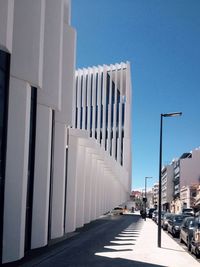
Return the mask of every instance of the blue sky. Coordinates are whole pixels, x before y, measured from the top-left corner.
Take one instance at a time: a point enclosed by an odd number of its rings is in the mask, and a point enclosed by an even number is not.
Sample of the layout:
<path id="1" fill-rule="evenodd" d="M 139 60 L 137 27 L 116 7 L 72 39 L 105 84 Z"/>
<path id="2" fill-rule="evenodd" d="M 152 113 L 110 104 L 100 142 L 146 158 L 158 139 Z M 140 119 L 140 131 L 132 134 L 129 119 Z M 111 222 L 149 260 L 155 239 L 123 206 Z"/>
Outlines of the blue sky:
<path id="1" fill-rule="evenodd" d="M 133 156 L 132 169 L 132 189 L 144 188 L 144 176 L 151 176 L 154 178 L 148 180 L 148 187 L 158 181 L 160 113 L 165 113 L 179 111 L 183 112 L 182 117 L 164 118 L 163 127 L 163 164 L 170 163 L 172 159 L 177 157 L 200 146 L 200 14 L 200 0 L 76 0 L 72 0 L 72 25 L 77 31 L 77 68 L 97 65 L 118 63 L 127 61 L 131 62 L 132 86 L 133 94 L 132 105 L 132 152 Z"/>

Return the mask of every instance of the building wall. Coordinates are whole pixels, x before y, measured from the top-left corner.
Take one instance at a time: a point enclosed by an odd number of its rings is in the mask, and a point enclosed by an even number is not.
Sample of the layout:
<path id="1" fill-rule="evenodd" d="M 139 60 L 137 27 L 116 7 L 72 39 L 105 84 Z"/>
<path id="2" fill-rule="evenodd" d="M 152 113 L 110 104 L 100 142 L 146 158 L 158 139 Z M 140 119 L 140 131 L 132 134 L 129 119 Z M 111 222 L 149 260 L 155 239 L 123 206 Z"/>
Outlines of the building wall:
<path id="1" fill-rule="evenodd" d="M 70 25 L 70 2 L 66 0 L 50 1 L 41 0 L 35 1 L 29 0 L 7 1 L 0 0 L 1 19 L 0 30 L 1 34 L 0 47 L 11 54 L 9 95 L 8 114 L 7 145 L 5 179 L 3 217 L 2 263 L 18 260 L 23 257 L 26 250 L 47 245 L 48 241 L 55 237 L 63 235 L 65 192 L 65 156 L 67 126 L 72 124 L 72 91 L 74 79 L 76 32 Z M 30 136 L 31 118 L 31 97 L 33 89 L 37 92 L 35 141 L 34 153 L 35 158 L 34 170 L 31 176 L 29 168 L 30 144 L 34 138 Z M 33 186 L 33 190 L 31 190 L 30 182 Z M 52 135 L 52 127 L 54 130 Z"/>
<path id="2" fill-rule="evenodd" d="M 107 66 L 106 65 L 85 69 L 78 69 L 76 72 L 75 93 L 74 98 L 74 121 L 73 126 L 78 129 L 83 129 L 87 131 L 90 137 L 94 138 L 117 162 L 130 172 L 131 166 L 130 138 L 131 134 L 130 115 L 131 95 L 130 72 L 130 67 L 129 62 Z"/>
<path id="3" fill-rule="evenodd" d="M 0 0 L 0 49 L 7 52 L 11 60 L 6 73 L 10 72 L 9 85 L 5 89 L 9 91 L 7 104 L 8 114 L 6 123 L 7 133 L 6 137 L 7 143 L 5 160 L 5 172 L 2 177 L 5 182 L 0 186 L 3 198 L 0 202 L 0 240 L 2 247 L 0 254 L 2 263 L 16 261 L 24 257 L 26 251 L 46 246 L 53 239 L 62 237 L 89 222 L 96 219 L 102 214 L 115 206 L 124 202 L 129 198 L 131 179 L 131 133 L 130 119 L 131 97 L 130 67 L 128 63 L 108 66 L 90 68 L 84 72 L 98 73 L 103 76 L 102 97 L 98 91 L 98 102 L 93 106 L 94 110 L 99 104 L 103 105 L 102 113 L 97 113 L 98 120 L 96 128 L 96 117 L 90 117 L 94 123 L 91 130 L 87 120 L 86 128 L 75 125 L 75 119 L 76 109 L 74 104 L 76 88 L 77 75 L 82 70 L 75 71 L 76 32 L 70 25 L 70 0 L 25 0 L 9 1 Z M 108 71 L 113 78 L 113 86 L 117 102 L 112 102 L 113 109 L 113 120 L 109 116 L 107 125 L 106 118 L 106 108 L 112 109 L 109 104 L 105 89 L 107 84 Z M 91 109 L 92 105 L 82 99 L 77 108 L 82 107 L 82 116 L 77 117 L 78 125 L 86 125 L 86 108 Z M 83 84 L 79 88 L 85 97 L 86 80 L 78 80 Z M 87 93 L 88 101 L 95 101 L 94 94 L 92 100 Z M 107 138 L 112 132 L 113 138 Z M 102 115 L 102 125 L 99 123 Z M 101 80 L 96 81 L 100 84 Z"/>
<path id="4" fill-rule="evenodd" d="M 76 164 L 77 167 L 69 165 L 69 173 L 68 178 L 70 183 L 72 182 L 77 194 L 77 198 L 73 198 L 76 203 L 76 210 L 70 211 L 72 219 L 70 226 L 66 226 L 67 231 L 71 231 L 71 229 L 75 229 L 75 225 L 81 226 L 85 223 L 95 219 L 101 214 L 107 211 L 116 205 L 123 203 L 129 198 L 131 186 L 131 168 L 130 157 L 131 159 L 130 142 L 130 112 L 131 98 L 130 67 L 129 62 L 107 66 L 106 65 L 84 69 L 78 69 L 75 74 L 75 85 L 73 99 L 73 128 L 69 131 L 72 135 L 70 135 L 69 142 L 72 138 L 76 144 L 77 153 Z M 87 136 L 82 140 L 83 133 Z M 69 160 L 74 161 L 70 159 L 71 155 L 69 152 Z M 83 171 L 88 175 L 83 176 Z M 73 180 L 76 175 L 76 182 Z M 89 160 L 91 160 L 88 166 Z"/>
<path id="5" fill-rule="evenodd" d="M 200 148 L 196 149 L 191 152 L 192 156 L 191 158 L 187 158 L 183 159 L 180 160 L 180 188 L 181 188 L 188 185 L 188 186 L 200 183 L 200 164 L 199 166 L 200 158 Z"/>
<path id="6" fill-rule="evenodd" d="M 172 165 L 168 165 L 164 167 L 162 171 L 162 204 L 165 209 L 169 209 L 169 203 L 172 201 L 173 197 L 173 179 L 174 175 L 173 171 L 173 167 Z"/>
<path id="7" fill-rule="evenodd" d="M 158 195 L 159 191 L 158 193 L 159 189 L 158 191 L 159 185 L 157 182 L 156 185 L 155 183 L 152 189 L 153 195 L 153 204 L 154 206 L 158 206 L 159 202 L 158 201 Z"/>

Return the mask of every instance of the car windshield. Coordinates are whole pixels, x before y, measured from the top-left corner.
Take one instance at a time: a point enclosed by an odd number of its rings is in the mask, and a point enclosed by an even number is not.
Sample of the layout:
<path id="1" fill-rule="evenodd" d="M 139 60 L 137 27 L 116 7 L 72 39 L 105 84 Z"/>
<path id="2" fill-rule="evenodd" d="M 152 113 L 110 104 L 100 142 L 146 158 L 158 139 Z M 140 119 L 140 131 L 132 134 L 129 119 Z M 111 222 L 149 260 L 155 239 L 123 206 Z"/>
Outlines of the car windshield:
<path id="1" fill-rule="evenodd" d="M 166 219 L 170 219 L 168 218 L 172 217 L 172 214 L 165 214 L 164 217 Z"/>
<path id="2" fill-rule="evenodd" d="M 176 222 L 180 222 L 183 221 L 184 218 L 181 216 L 175 216 L 173 220 Z"/>
<path id="3" fill-rule="evenodd" d="M 185 208 L 187 209 L 183 209 L 183 212 L 193 212 L 193 209 L 189 208 Z"/>

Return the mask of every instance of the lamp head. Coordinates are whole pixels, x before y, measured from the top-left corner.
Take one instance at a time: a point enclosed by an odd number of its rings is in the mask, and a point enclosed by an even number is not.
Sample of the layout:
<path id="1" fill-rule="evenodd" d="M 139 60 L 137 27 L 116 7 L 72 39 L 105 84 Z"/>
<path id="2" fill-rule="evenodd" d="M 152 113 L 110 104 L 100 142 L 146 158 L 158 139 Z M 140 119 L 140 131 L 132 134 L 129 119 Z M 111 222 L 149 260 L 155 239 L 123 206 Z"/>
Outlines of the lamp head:
<path id="1" fill-rule="evenodd" d="M 170 117 L 181 116 L 182 114 L 182 112 L 172 112 L 174 113 L 169 113 L 161 114 L 161 116 L 166 117 Z"/>
<path id="2" fill-rule="evenodd" d="M 149 179 L 154 177 L 145 177 L 145 179 Z"/>

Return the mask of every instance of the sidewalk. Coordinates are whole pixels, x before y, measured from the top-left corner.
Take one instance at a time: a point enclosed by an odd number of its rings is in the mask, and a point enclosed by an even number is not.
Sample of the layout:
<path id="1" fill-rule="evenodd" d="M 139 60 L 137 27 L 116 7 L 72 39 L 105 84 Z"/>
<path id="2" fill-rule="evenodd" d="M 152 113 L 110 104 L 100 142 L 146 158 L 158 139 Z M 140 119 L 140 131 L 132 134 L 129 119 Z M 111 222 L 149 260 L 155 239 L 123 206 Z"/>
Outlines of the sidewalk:
<path id="1" fill-rule="evenodd" d="M 157 231 L 158 227 L 151 219 L 147 219 L 143 224 L 140 234 L 139 238 L 138 238 L 131 254 L 127 255 L 127 259 L 161 266 L 172 267 L 188 267 L 190 266 L 195 267 L 199 267 L 200 263 L 192 256 L 186 251 L 175 241 L 168 234 L 162 230 L 162 243 L 161 248 L 157 248 Z"/>

